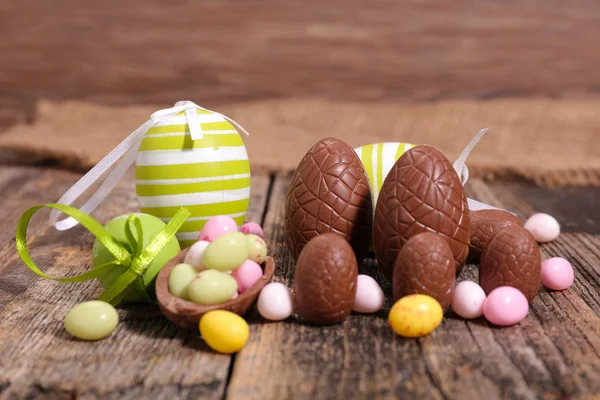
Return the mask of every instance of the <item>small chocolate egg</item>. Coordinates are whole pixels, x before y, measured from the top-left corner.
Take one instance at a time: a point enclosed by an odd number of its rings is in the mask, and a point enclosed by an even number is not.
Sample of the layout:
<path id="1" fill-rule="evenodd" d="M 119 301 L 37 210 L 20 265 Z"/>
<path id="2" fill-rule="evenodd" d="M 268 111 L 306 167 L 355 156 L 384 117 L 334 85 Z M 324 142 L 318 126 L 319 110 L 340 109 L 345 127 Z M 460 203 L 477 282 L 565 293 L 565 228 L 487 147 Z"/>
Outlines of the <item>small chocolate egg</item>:
<path id="1" fill-rule="evenodd" d="M 471 237 L 469 247 L 468 261 L 472 263 L 479 262 L 483 248 L 487 243 L 497 232 L 503 228 L 514 225 L 523 226 L 522 221 L 514 215 L 506 211 L 500 210 L 479 210 L 471 212 Z"/>
<path id="2" fill-rule="evenodd" d="M 286 199 L 284 228 L 285 242 L 292 256 L 297 259 L 304 246 L 313 238 L 323 233 L 336 233 L 349 242 L 360 260 L 366 255 L 372 238 L 372 203 L 368 178 L 360 159 L 351 146 L 338 139 L 326 138 L 315 144 L 301 160 L 290 183 Z"/>
<path id="3" fill-rule="evenodd" d="M 358 267 L 355 255 L 350 245 L 342 236 L 332 233 L 325 233 L 310 240 L 301 252 L 296 264 L 296 269 L 294 277 L 294 288 L 297 306 L 299 313 L 306 322 L 314 324 L 332 324 L 344 321 L 348 316 L 353 308 L 356 294 Z"/>
<path id="4" fill-rule="evenodd" d="M 452 295 L 455 282 L 455 263 L 453 254 L 447 241 L 436 233 L 424 232 L 411 237 L 404 245 L 398 254 L 394 267 L 393 282 L 393 298 L 397 300 L 411 294 L 424 294 L 432 297 L 438 301 L 444 311 L 449 307 L 452 301 Z"/>
<path id="5" fill-rule="evenodd" d="M 392 167 L 381 188 L 375 210 L 373 230 L 375 253 L 381 269 L 385 276 L 391 279 L 398 254 L 404 244 L 414 235 L 428 231 L 438 234 L 448 241 L 455 260 L 456 275 L 460 272 L 467 257 L 470 237 L 470 218 L 467 200 L 461 181 L 452 164 L 439 150 L 427 145 L 419 145 L 405 152 Z"/>
<path id="6" fill-rule="evenodd" d="M 513 225 L 502 229 L 484 247 L 480 262 L 479 275 L 480 285 L 488 295 L 495 288 L 503 286 L 512 286 L 521 291 L 530 302 L 535 298 L 540 284 L 541 264 L 541 256 L 539 248 L 533 236 L 525 229 L 517 225 Z"/>

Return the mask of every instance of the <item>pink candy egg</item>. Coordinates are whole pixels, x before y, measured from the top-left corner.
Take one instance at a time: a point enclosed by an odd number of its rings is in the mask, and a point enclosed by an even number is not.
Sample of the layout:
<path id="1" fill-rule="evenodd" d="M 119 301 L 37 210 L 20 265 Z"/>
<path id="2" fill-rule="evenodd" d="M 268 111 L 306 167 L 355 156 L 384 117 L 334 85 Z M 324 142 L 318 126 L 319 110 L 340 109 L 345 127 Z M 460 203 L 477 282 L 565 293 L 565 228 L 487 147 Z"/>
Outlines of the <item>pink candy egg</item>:
<path id="1" fill-rule="evenodd" d="M 253 234 L 259 236 L 264 239 L 264 234 L 263 230 L 260 225 L 254 222 L 250 222 L 243 224 L 240 229 L 241 232 L 247 234 Z"/>
<path id="2" fill-rule="evenodd" d="M 286 319 L 292 315 L 294 307 L 293 297 L 288 287 L 281 283 L 275 282 L 268 284 L 262 289 L 257 302 L 257 308 L 261 316 L 266 319 L 272 321 L 281 321 Z"/>
<path id="3" fill-rule="evenodd" d="M 239 293 L 237 292 L 232 296 L 232 300 L 237 298 L 239 295 Z"/>
<path id="4" fill-rule="evenodd" d="M 210 242 L 219 237 L 227 233 L 233 232 L 237 232 L 238 228 L 236 222 L 229 216 L 221 215 L 223 216 L 216 216 L 211 218 L 206 222 L 201 231 L 198 238 L 199 241 L 205 241 Z"/>
<path id="5" fill-rule="evenodd" d="M 251 287 L 262 277 L 263 273 L 262 269 L 259 264 L 251 260 L 246 260 L 241 266 L 232 271 L 233 278 L 237 281 L 238 287 L 238 291 L 240 294 Z"/>
<path id="6" fill-rule="evenodd" d="M 564 290 L 570 287 L 574 280 L 574 274 L 572 266 L 565 258 L 555 257 L 544 261 L 541 267 L 541 283 L 550 289 L 555 290 Z"/>
<path id="7" fill-rule="evenodd" d="M 532 234 L 537 242 L 549 242 L 556 239 L 560 234 L 560 226 L 557 220 L 550 215 L 542 213 L 538 213 L 533 215 L 525 222 L 524 227 L 526 229 Z"/>
<path id="8" fill-rule="evenodd" d="M 383 306 L 385 298 L 383 291 L 375 280 L 371 276 L 361 274 L 357 276 L 357 285 L 355 301 L 353 309 L 355 312 L 362 313 L 374 313 L 380 310 Z"/>
<path id="9" fill-rule="evenodd" d="M 452 304 L 452 308 L 456 314 L 465 319 L 472 319 L 480 317 L 483 313 L 483 305 L 486 299 L 485 291 L 477 283 L 470 281 L 462 281 L 456 285 L 453 293 Z"/>
<path id="10" fill-rule="evenodd" d="M 483 314 L 486 319 L 493 324 L 500 326 L 508 326 L 516 324 L 524 319 L 528 313 L 529 305 L 524 294 L 514 287 L 506 286 L 501 286 L 490 292 L 485 301 L 483 307 Z"/>
<path id="11" fill-rule="evenodd" d="M 192 265 L 196 270 L 201 271 L 206 268 L 202 265 L 202 256 L 206 248 L 210 243 L 207 241 L 199 241 L 190 246 L 188 251 L 184 260 L 184 263 Z"/>

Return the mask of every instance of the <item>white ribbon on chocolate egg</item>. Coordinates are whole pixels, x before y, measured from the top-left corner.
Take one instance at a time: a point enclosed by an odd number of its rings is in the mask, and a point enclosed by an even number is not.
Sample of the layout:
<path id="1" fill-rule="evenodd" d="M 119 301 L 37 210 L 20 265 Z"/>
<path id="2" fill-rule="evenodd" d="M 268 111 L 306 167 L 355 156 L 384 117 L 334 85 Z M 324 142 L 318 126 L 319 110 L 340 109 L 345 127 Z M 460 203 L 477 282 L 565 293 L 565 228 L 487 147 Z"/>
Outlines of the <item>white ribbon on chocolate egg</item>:
<path id="1" fill-rule="evenodd" d="M 463 186 L 467 183 L 469 176 L 469 172 L 466 165 L 466 161 L 471 152 L 484 135 L 488 132 L 488 127 L 478 132 L 472 140 L 467 145 L 456 161 L 454 162 L 453 166 L 459 177 Z M 503 210 L 501 209 L 467 197 L 468 206 L 471 211 L 488 209 Z"/>
<path id="2" fill-rule="evenodd" d="M 152 114 L 150 119 L 136 129 L 78 181 L 58 200 L 57 204 L 71 205 L 88 189 L 102 178 L 107 171 L 112 170 L 104 179 L 94 194 L 85 202 L 80 211 L 89 214 L 96 209 L 114 188 L 127 170 L 135 161 L 140 143 L 148 129 L 165 121 L 179 113 L 184 111 L 192 140 L 203 139 L 203 132 L 197 113 L 198 109 L 210 112 L 220 116 L 231 123 L 240 131 L 249 136 L 248 132 L 239 124 L 225 115 L 207 109 L 197 105 L 191 101 L 179 101 L 173 107 L 157 111 Z M 65 231 L 79 224 L 75 219 L 70 217 L 59 221 L 61 211 L 53 209 L 50 215 L 50 220 L 57 230 Z"/>

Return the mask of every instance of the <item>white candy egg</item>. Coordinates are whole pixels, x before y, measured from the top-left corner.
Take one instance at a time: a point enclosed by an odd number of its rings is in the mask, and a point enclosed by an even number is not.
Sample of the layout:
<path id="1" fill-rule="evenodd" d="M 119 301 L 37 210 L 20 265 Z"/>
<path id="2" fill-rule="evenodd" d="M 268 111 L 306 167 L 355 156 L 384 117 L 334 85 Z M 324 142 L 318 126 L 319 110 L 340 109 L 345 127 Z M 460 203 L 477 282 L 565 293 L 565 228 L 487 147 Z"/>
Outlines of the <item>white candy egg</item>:
<path id="1" fill-rule="evenodd" d="M 456 285 L 453 295 L 452 304 L 452 308 L 456 314 L 465 319 L 472 319 L 480 317 L 483 313 L 483 305 L 486 299 L 486 295 L 483 289 L 477 283 L 470 281 L 462 281 Z"/>
<path id="2" fill-rule="evenodd" d="M 357 287 L 354 308 L 353 306 L 353 311 L 360 313 L 374 313 L 380 310 L 383 306 L 385 299 L 384 293 L 376 281 L 370 276 L 361 274 L 357 276 Z"/>
<path id="3" fill-rule="evenodd" d="M 288 287 L 281 283 L 274 282 L 266 285 L 262 290 L 258 298 L 257 305 L 258 310 L 261 316 L 266 319 L 272 321 L 281 321 L 286 319 L 292 315 L 294 307 L 293 297 Z"/>
<path id="4" fill-rule="evenodd" d="M 550 215 L 542 213 L 538 213 L 533 215 L 525 222 L 524 226 L 534 237 L 537 242 L 549 242 L 555 240 L 560 234 L 560 226 L 557 220 Z"/>
<path id="5" fill-rule="evenodd" d="M 205 269 L 202 263 L 202 257 L 205 250 L 209 243 L 208 241 L 198 241 L 191 246 L 188 251 L 184 260 L 184 263 L 192 265 L 196 270 L 201 271 Z"/>

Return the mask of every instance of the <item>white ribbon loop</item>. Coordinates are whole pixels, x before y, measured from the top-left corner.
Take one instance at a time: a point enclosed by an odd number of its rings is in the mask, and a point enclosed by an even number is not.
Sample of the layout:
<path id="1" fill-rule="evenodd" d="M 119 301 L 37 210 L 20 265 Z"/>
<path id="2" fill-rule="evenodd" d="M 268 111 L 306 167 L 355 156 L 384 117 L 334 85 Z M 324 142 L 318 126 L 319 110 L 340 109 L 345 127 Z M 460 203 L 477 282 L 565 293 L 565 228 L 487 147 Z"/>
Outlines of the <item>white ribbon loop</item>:
<path id="1" fill-rule="evenodd" d="M 227 116 L 201 107 L 190 101 L 179 101 L 173 107 L 157 111 L 152 114 L 149 120 L 140 126 L 118 145 L 69 189 L 62 196 L 56 203 L 67 205 L 71 205 L 88 189 L 116 164 L 118 164 L 102 181 L 101 185 L 96 191 L 85 203 L 80 210 L 88 214 L 95 210 L 115 187 L 131 165 L 135 162 L 139 145 L 145 134 L 150 128 L 165 121 L 184 110 L 192 140 L 203 139 L 203 131 L 197 115 L 197 108 L 220 116 L 231 123 L 240 131 L 249 136 L 248 132 L 239 124 Z M 50 214 L 50 220 L 57 230 L 63 231 L 70 229 L 78 224 L 76 220 L 70 217 L 60 221 L 59 218 L 62 213 L 54 208 Z"/>

